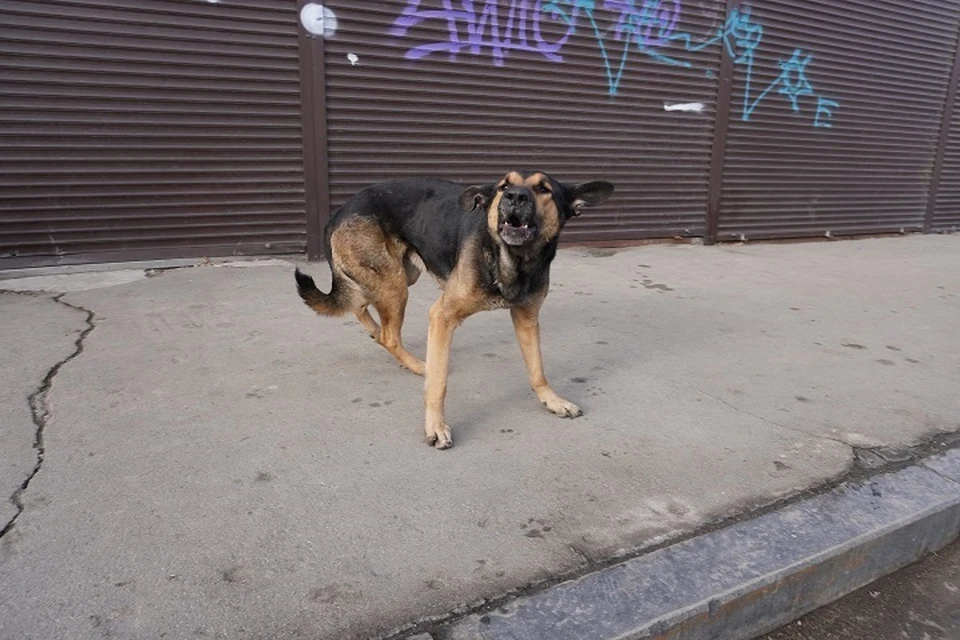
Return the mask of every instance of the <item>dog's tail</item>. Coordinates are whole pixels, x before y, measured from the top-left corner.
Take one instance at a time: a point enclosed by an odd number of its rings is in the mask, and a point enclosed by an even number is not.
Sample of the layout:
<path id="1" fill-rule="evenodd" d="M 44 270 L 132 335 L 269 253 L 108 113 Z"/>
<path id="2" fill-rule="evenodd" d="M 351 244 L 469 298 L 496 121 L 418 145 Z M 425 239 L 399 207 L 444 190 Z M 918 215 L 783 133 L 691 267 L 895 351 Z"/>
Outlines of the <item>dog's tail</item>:
<path id="1" fill-rule="evenodd" d="M 295 276 L 299 295 L 310 308 L 320 315 L 333 316 L 340 316 L 349 310 L 350 295 L 343 285 L 340 278 L 334 272 L 332 288 L 328 294 L 319 290 L 312 277 L 296 269 Z"/>

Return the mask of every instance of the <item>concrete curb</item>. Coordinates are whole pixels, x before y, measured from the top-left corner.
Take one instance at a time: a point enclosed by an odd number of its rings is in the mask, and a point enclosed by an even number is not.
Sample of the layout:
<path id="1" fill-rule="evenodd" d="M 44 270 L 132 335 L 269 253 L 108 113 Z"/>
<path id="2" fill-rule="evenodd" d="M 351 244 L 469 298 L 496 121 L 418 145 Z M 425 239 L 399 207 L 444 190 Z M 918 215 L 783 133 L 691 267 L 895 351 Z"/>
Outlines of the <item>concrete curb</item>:
<path id="1" fill-rule="evenodd" d="M 955 449 L 926 459 L 908 468 L 849 484 L 767 514 L 635 558 L 529 596 L 520 597 L 492 612 L 474 614 L 439 627 L 433 636 L 444 640 L 627 639 L 654 637 L 676 639 L 747 639 L 766 633 L 949 544 L 960 535 L 960 450 Z M 421 633 L 410 638 L 425 640 L 431 636 Z"/>

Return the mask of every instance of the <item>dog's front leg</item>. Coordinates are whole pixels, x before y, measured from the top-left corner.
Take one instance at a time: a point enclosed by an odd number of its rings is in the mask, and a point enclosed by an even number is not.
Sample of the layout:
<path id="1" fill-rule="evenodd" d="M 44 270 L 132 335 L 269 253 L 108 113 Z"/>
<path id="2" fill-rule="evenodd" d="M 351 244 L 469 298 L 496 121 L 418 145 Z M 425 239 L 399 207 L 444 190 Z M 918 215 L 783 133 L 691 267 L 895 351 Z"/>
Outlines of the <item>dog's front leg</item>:
<path id="1" fill-rule="evenodd" d="M 427 442 L 439 449 L 447 449 L 453 445 L 451 430 L 445 421 L 444 406 L 449 366 L 449 358 L 453 334 L 460 320 L 444 307 L 444 296 L 439 299 L 431 308 L 429 314 L 426 360 L 425 403 L 425 429 Z"/>
<path id="2" fill-rule="evenodd" d="M 551 388 L 544 374 L 541 354 L 539 320 L 538 315 L 542 300 L 529 306 L 511 308 L 511 314 L 517 338 L 528 373 L 531 387 L 542 404 L 550 411 L 562 417 L 574 418 L 583 415 L 578 406 L 563 399 Z"/>

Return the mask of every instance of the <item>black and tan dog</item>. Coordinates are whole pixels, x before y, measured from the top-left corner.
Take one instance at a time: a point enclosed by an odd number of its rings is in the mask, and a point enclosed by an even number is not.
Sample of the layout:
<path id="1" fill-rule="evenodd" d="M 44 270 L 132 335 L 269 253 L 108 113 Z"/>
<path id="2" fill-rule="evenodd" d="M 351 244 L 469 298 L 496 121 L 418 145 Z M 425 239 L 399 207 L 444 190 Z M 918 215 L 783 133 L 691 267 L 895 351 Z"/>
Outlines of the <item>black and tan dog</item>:
<path id="1" fill-rule="evenodd" d="M 371 336 L 411 371 L 425 376 L 426 434 L 428 442 L 441 450 L 452 446 L 452 435 L 443 415 L 453 331 L 465 318 L 481 310 L 509 308 L 532 388 L 547 410 L 563 417 L 578 417 L 581 409 L 557 395 L 546 380 L 542 367 L 538 314 L 549 288 L 549 269 L 556 252 L 560 232 L 569 219 L 580 214 L 583 206 L 603 203 L 615 189 L 611 183 L 599 181 L 565 186 L 542 172 L 523 173 L 514 171 L 492 184 L 467 187 L 438 179 L 416 179 L 381 183 L 362 190 L 337 211 L 325 228 L 325 251 L 333 274 L 330 294 L 321 293 L 310 276 L 295 272 L 299 295 L 318 314 L 336 316 L 352 310 Z M 424 267 L 438 280 L 443 293 L 429 311 L 426 363 L 415 358 L 402 345 L 401 330 L 410 285 L 415 283 Z M 380 318 L 380 327 L 367 310 L 372 304 Z"/>

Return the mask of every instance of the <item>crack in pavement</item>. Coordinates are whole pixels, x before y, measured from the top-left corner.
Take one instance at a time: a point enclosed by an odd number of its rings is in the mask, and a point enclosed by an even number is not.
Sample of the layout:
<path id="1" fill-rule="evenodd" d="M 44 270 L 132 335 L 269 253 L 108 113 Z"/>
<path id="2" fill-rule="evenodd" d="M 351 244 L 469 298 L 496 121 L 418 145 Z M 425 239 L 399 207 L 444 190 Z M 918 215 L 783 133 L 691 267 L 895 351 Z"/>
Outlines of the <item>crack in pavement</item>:
<path id="1" fill-rule="evenodd" d="M 86 325 L 74 342 L 75 350 L 58 362 L 47 372 L 38 388 L 27 397 L 33 422 L 36 428 L 33 446 L 37 453 L 37 459 L 32 469 L 26 478 L 10 497 L 10 502 L 16 507 L 16 512 L 0 531 L 0 539 L 12 530 L 17 520 L 24 511 L 22 496 L 33 479 L 41 469 L 45 455 L 44 433 L 50 414 L 47 397 L 55 377 L 62 367 L 83 352 L 85 339 L 95 327 L 95 316 L 94 312 L 80 306 L 71 304 L 62 300 L 64 293 L 51 297 L 54 302 L 86 314 Z"/>
<path id="2" fill-rule="evenodd" d="M 722 404 L 737 412 L 753 417 L 773 426 L 786 430 L 805 435 L 809 437 L 830 441 L 841 444 L 854 449 L 854 445 L 842 439 L 821 434 L 809 432 L 797 427 L 792 427 L 775 421 L 758 414 L 739 407 L 719 397 L 706 392 L 696 387 L 691 387 L 696 392 L 714 401 Z"/>

